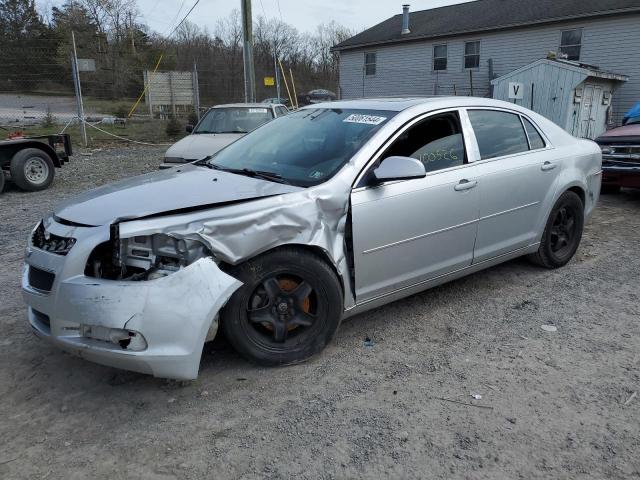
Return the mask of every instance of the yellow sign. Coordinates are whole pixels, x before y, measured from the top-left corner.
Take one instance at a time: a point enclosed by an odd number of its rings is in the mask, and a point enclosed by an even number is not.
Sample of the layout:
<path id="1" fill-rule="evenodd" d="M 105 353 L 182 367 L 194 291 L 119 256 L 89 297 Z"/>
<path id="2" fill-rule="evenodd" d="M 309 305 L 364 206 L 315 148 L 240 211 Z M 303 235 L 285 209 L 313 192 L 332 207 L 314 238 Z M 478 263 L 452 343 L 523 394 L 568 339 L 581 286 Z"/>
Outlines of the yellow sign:
<path id="1" fill-rule="evenodd" d="M 264 85 L 267 86 L 273 86 L 275 85 L 275 81 L 274 77 L 264 77 Z"/>

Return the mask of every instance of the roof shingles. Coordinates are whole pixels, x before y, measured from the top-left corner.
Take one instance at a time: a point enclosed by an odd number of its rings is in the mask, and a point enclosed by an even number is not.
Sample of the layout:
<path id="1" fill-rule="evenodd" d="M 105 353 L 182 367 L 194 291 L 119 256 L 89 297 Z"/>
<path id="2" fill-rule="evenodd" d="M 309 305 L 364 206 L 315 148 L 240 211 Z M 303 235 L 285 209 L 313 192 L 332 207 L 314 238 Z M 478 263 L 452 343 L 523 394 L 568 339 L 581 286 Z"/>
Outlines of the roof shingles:
<path id="1" fill-rule="evenodd" d="M 574 18 L 594 17 L 626 12 L 640 12 L 640 0 L 477 0 L 475 1 L 410 13 L 410 34 L 401 35 L 402 14 L 396 15 L 334 46 L 334 50 L 343 50 L 375 44 L 380 44 L 414 40 L 501 29 Z"/>

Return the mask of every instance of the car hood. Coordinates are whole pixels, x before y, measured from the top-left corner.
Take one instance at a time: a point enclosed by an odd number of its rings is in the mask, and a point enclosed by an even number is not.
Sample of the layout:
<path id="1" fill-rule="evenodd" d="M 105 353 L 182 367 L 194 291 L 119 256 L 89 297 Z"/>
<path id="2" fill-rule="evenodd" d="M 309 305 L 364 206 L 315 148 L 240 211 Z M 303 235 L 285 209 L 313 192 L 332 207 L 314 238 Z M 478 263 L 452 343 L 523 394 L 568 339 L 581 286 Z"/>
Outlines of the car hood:
<path id="1" fill-rule="evenodd" d="M 633 124 L 616 128 L 608 131 L 599 137 L 597 140 L 602 139 L 608 139 L 614 137 L 627 137 L 636 136 L 640 137 L 640 124 Z"/>
<path id="2" fill-rule="evenodd" d="M 192 134 L 187 136 L 171 146 L 165 154 L 165 157 L 173 157 L 185 159 L 189 161 L 194 160 L 198 160 L 210 155 L 213 155 L 226 146 L 245 135 L 246 134 Z"/>
<path id="3" fill-rule="evenodd" d="M 81 194 L 60 205 L 55 211 L 56 216 L 67 221 L 90 226 L 97 226 L 121 220 L 141 218 L 159 214 L 212 207 L 217 205 L 266 197 L 300 191 L 304 188 L 234 174 L 191 164 L 181 166 L 130 178 L 94 189 Z"/>

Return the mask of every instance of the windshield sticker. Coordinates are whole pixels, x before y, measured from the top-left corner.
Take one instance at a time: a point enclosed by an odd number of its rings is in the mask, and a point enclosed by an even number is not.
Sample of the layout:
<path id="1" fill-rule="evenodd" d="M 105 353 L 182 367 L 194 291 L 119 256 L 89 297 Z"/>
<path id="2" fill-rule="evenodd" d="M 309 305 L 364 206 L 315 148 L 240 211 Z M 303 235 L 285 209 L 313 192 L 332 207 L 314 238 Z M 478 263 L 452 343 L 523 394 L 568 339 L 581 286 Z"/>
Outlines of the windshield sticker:
<path id="1" fill-rule="evenodd" d="M 324 172 L 318 171 L 316 170 L 309 174 L 309 176 L 310 178 L 319 179 L 325 176 Z"/>
<path id="2" fill-rule="evenodd" d="M 386 117 L 375 116 L 362 114 L 352 114 L 343 120 L 343 122 L 350 123 L 356 123 L 372 125 L 378 125 L 385 121 Z"/>
<path id="3" fill-rule="evenodd" d="M 267 113 L 267 109 L 265 108 L 250 108 L 249 111 L 249 113 Z"/>

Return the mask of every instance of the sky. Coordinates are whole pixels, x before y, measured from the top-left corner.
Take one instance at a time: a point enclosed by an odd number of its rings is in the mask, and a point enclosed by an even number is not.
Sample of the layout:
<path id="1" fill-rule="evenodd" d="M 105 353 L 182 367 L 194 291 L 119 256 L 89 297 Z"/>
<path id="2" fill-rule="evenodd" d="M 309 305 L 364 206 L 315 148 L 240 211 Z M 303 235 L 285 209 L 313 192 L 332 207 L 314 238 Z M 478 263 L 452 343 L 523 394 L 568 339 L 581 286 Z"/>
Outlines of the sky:
<path id="1" fill-rule="evenodd" d="M 421 10 L 459 3 L 467 0 L 252 0 L 253 18 L 261 15 L 270 18 L 275 17 L 295 26 L 301 32 L 312 32 L 320 23 L 327 23 L 333 20 L 351 29 L 360 31 L 370 27 L 396 14 L 401 13 L 403 3 L 411 3 L 411 10 Z M 137 0 L 141 20 L 159 33 L 169 33 L 174 25 L 179 22 L 196 0 Z M 202 0 L 189 16 L 189 20 L 212 31 L 217 21 L 226 16 L 235 8 L 240 9 L 240 0 Z M 35 0 L 42 15 L 53 5 L 60 5 L 64 0 Z"/>

